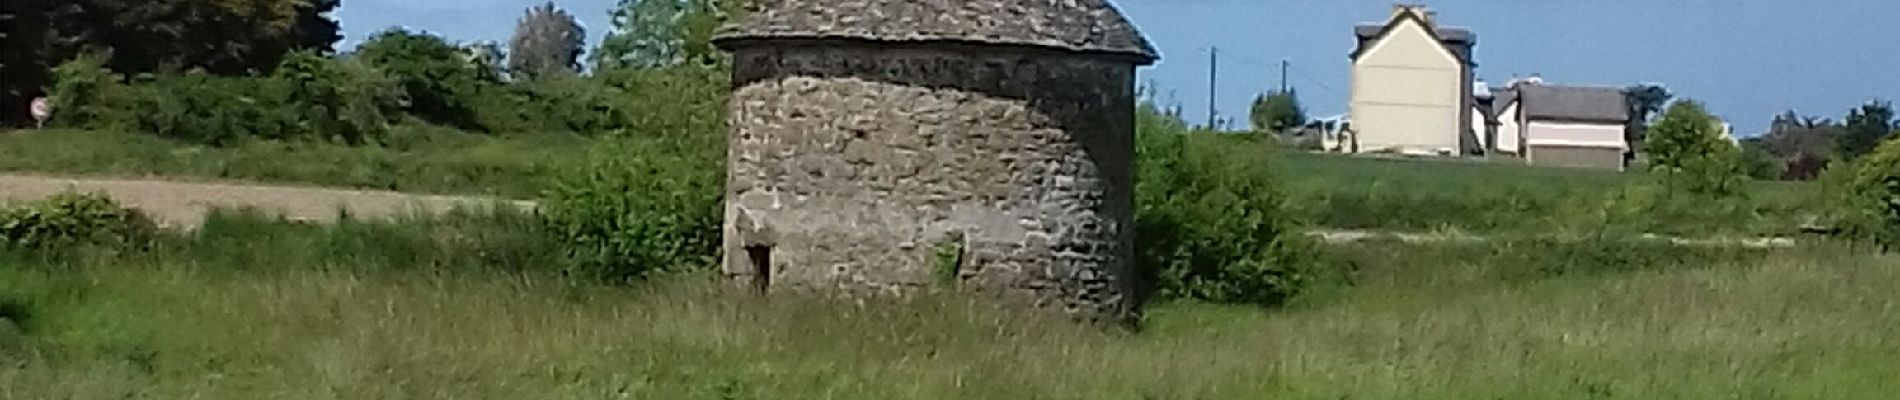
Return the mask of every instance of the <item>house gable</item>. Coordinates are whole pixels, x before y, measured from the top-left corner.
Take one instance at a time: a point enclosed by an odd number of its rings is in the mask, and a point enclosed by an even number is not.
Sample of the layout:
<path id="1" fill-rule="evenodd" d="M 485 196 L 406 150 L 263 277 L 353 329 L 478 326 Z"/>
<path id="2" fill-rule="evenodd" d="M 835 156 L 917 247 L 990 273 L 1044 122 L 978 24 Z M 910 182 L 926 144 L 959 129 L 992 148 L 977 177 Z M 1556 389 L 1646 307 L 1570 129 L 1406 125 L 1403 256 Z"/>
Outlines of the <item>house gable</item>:
<path id="1" fill-rule="evenodd" d="M 1444 57 L 1456 64 L 1476 64 L 1471 61 L 1467 51 L 1460 52 L 1453 46 L 1469 46 L 1473 39 L 1470 31 L 1457 28 L 1448 29 L 1441 33 L 1440 29 L 1434 27 L 1415 11 L 1407 10 L 1398 12 L 1383 26 L 1373 34 L 1363 29 L 1355 34 L 1359 37 L 1359 45 L 1349 57 L 1356 63 L 1360 62 L 1369 55 L 1378 51 L 1392 41 L 1395 35 L 1404 35 L 1408 37 L 1422 36 L 1428 40 L 1432 47 L 1438 49 Z M 1449 39 L 1446 34 L 1461 36 Z"/>

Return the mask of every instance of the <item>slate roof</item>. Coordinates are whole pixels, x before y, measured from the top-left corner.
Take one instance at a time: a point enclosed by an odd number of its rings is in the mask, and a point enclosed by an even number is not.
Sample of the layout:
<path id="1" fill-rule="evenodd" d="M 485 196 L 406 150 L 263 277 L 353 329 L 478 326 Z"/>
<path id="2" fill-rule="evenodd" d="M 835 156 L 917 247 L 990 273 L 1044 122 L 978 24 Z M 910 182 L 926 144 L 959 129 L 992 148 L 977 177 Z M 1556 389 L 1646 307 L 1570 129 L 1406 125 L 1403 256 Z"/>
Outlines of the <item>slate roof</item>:
<path id="1" fill-rule="evenodd" d="M 1490 87 L 1493 97 L 1487 101 L 1479 99 L 1480 107 L 1484 112 L 1487 123 L 1495 125 L 1502 122 L 1503 114 L 1517 98 L 1518 94 L 1514 88 L 1508 87 Z"/>
<path id="2" fill-rule="evenodd" d="M 764 0 L 762 5 L 741 21 L 723 27 L 715 36 L 715 43 L 728 48 L 738 41 L 750 39 L 848 39 L 893 42 L 959 42 L 1029 46 L 1080 52 L 1128 55 L 1137 57 L 1142 64 L 1151 63 L 1160 57 L 1154 47 L 1122 13 L 1105 0 Z"/>
<path id="3" fill-rule="evenodd" d="M 1522 102 L 1521 108 L 1528 120 L 1613 123 L 1626 123 L 1630 118 L 1625 93 L 1622 88 L 1581 86 L 1561 86 L 1545 84 L 1528 84 L 1517 87 L 1517 96 Z"/>
<path id="4" fill-rule="evenodd" d="M 1477 34 L 1467 27 L 1437 27 L 1432 30 L 1444 47 L 1466 63 L 1476 65 L 1473 50 L 1477 41 Z M 1352 54 L 1352 58 L 1356 59 L 1373 44 L 1385 36 L 1391 27 L 1396 26 L 1399 21 L 1395 20 L 1384 24 L 1359 24 L 1354 27 L 1354 32 L 1357 39 L 1357 46 Z M 1411 14 L 1401 14 L 1400 18 L 1411 19 L 1429 27 L 1431 25 Z"/>

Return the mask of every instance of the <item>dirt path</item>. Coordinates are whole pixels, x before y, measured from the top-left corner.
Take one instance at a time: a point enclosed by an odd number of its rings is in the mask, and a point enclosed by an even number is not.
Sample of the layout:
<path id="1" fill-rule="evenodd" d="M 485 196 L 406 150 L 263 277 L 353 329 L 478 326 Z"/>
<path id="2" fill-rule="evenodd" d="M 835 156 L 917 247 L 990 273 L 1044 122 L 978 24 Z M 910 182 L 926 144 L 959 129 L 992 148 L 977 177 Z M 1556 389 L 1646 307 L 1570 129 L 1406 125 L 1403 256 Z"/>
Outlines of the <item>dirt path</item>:
<path id="1" fill-rule="evenodd" d="M 0 175 L 0 204 L 36 200 L 68 190 L 106 194 L 127 206 L 146 212 L 164 226 L 190 228 L 199 225 L 210 210 L 248 208 L 281 215 L 289 219 L 321 222 L 334 221 L 341 211 L 347 210 L 353 216 L 364 218 L 386 218 L 423 213 L 439 213 L 459 207 L 481 208 L 500 205 L 531 209 L 536 206 L 534 202 L 501 200 L 491 198 L 421 195 L 390 192 L 211 183 L 201 183 L 149 180 L 66 178 L 16 175 Z"/>

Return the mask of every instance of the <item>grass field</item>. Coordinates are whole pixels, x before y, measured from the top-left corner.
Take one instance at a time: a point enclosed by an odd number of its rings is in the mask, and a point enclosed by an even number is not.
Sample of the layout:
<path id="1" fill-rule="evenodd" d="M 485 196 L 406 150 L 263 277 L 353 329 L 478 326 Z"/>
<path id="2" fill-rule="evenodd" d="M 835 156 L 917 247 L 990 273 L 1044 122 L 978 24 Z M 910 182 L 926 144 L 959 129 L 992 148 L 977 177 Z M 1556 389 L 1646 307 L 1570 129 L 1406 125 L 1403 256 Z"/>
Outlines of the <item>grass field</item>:
<path id="1" fill-rule="evenodd" d="M 0 259 L 0 311 L 21 328 L 0 327 L 0 399 L 528 399 L 1002 398 L 1119 399 L 1303 398 L 1307 399 L 1888 398 L 1900 370 L 1900 260 L 1827 245 L 1779 252 L 1700 252 L 1599 244 L 1493 244 L 1469 246 L 1376 244 L 1335 249 L 1335 267 L 1319 287 L 1278 310 L 1171 303 L 1154 307 L 1142 332 L 1103 332 L 1038 315 L 1000 311 L 959 297 L 927 297 L 900 304 L 859 305 L 781 294 L 763 298 L 727 291 L 691 275 L 627 288 L 562 279 L 530 221 L 505 214 L 468 213 L 440 220 L 312 226 L 274 222 L 243 214 L 223 215 L 192 236 L 164 239 L 150 254 L 116 255 L 96 251 L 65 257 L 13 252 Z"/>
<path id="2" fill-rule="evenodd" d="M 16 131 L 0 135 L 0 172 L 69 175 L 241 181 L 446 194 L 479 194 L 521 199 L 540 197 L 554 175 L 584 159 L 592 140 L 569 135 L 532 135 L 493 137 L 406 126 L 390 143 L 381 147 L 353 147 L 314 143 L 256 142 L 228 148 L 187 145 L 150 135 L 87 131 Z"/>
<path id="3" fill-rule="evenodd" d="M 1519 233 L 1557 231 L 1589 224 L 1589 218 L 1577 218 L 1580 212 L 1600 208 L 1622 195 L 1639 191 L 1646 178 L 1642 173 L 1532 167 L 1505 163 L 1468 161 L 1388 160 L 1275 151 L 1271 156 L 1292 207 L 1314 225 L 1327 228 L 1414 231 L 1450 229 L 1483 232 Z M 1642 212 L 1642 229 L 1652 233 L 1686 235 L 1768 236 L 1793 234 L 1821 210 L 1821 188 L 1807 183 L 1750 181 L 1741 198 L 1718 201 L 1688 200 Z"/>

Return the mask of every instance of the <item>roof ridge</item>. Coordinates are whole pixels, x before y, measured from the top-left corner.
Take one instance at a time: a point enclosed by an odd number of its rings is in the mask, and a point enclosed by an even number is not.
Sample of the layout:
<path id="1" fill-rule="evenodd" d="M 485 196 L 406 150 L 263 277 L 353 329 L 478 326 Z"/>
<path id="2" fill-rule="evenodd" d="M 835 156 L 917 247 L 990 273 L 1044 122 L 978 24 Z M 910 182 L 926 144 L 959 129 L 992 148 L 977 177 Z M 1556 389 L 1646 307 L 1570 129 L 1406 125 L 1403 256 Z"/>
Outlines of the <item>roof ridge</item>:
<path id="1" fill-rule="evenodd" d="M 1149 63 L 1159 58 L 1159 52 L 1121 11 L 1107 0 L 772 0 L 770 4 L 740 20 L 722 27 L 713 40 L 723 47 L 744 39 L 854 39 L 885 42 L 917 42 L 944 41 L 1041 47 L 1083 52 L 1133 55 Z"/>

